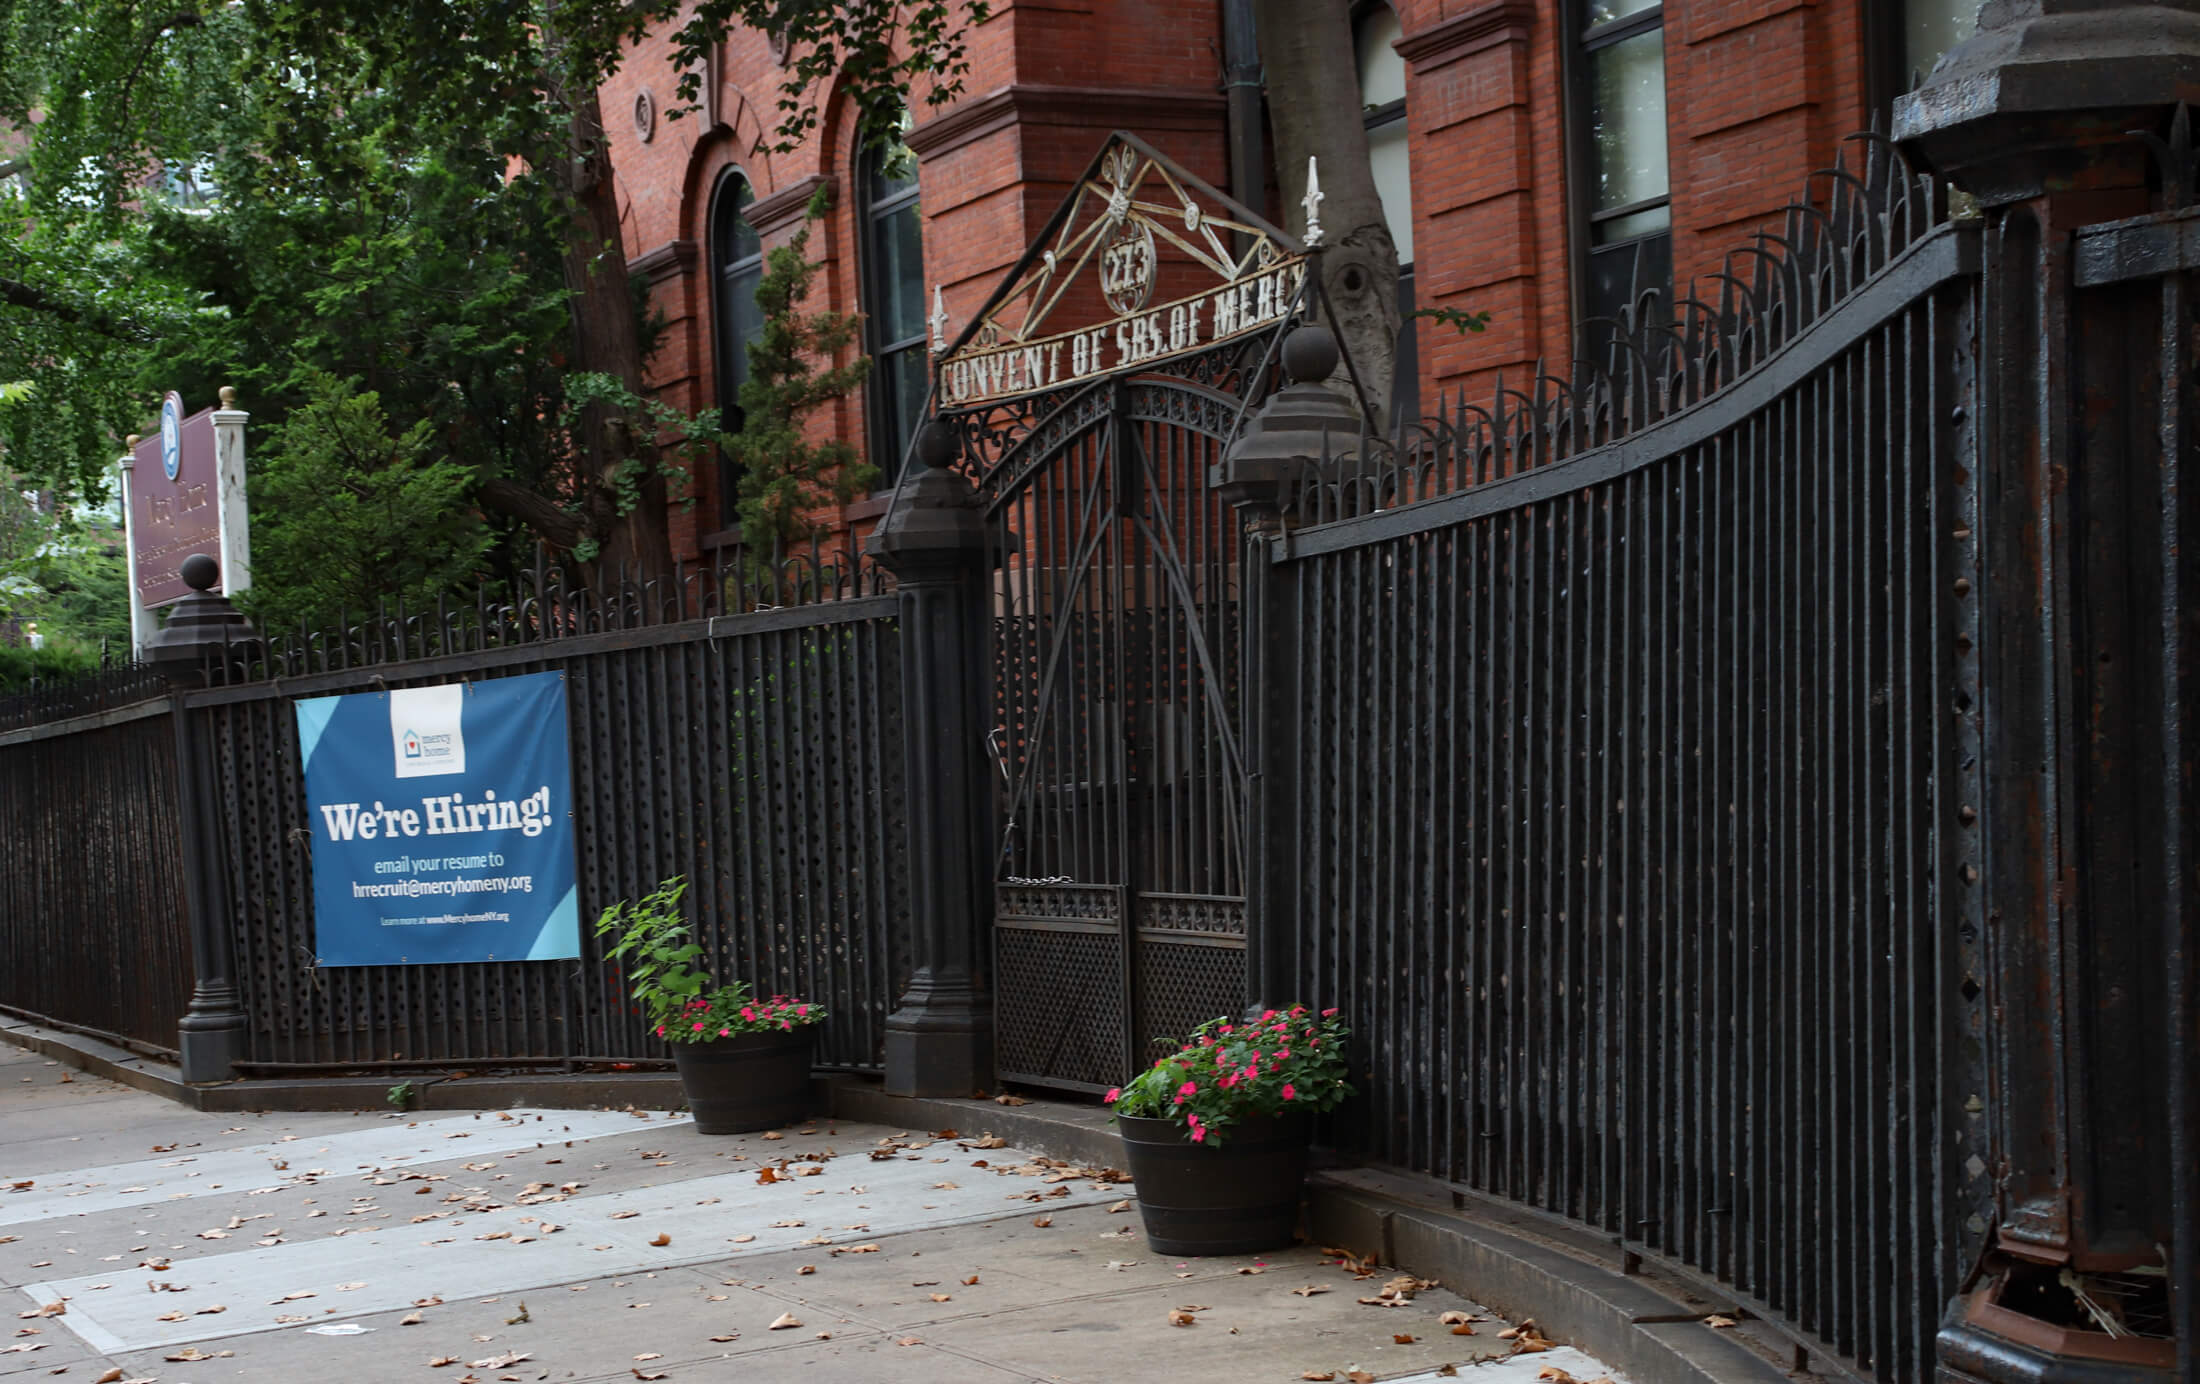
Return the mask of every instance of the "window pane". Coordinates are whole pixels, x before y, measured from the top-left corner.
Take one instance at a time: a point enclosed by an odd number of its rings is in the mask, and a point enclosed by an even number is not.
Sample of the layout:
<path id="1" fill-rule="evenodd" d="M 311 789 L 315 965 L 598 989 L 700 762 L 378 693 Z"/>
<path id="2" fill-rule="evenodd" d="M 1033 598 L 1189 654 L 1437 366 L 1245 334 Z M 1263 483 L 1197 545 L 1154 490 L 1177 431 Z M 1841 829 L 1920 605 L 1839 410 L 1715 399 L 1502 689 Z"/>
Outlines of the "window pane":
<path id="1" fill-rule="evenodd" d="M 1402 35 L 1401 23 L 1395 13 L 1387 5 L 1376 7 L 1360 19 L 1354 32 L 1360 96 L 1364 108 L 1381 106 L 1404 99 L 1406 95 L 1406 73 L 1404 60 L 1392 46 Z"/>
<path id="2" fill-rule="evenodd" d="M 741 212 L 754 201 L 753 190 L 745 178 L 734 175 L 720 193 L 713 211 L 713 252 L 716 265 L 721 268 L 736 261 L 761 256 L 760 240 Z"/>
<path id="3" fill-rule="evenodd" d="M 1593 212 L 1667 196 L 1668 176 L 1662 30 L 1654 29 L 1585 54 L 1590 70 L 1590 132 L 1594 163 Z"/>
<path id="4" fill-rule="evenodd" d="M 873 271 L 874 299 L 872 306 L 874 342 L 882 347 L 921 336 L 925 330 L 925 313 L 921 221 L 918 206 L 911 202 L 873 221 Z"/>
<path id="5" fill-rule="evenodd" d="M 740 426 L 739 388 L 747 380 L 746 349 L 761 333 L 764 324 L 755 294 L 761 279 L 761 267 L 752 262 L 749 266 L 721 275 L 718 306 L 719 327 L 716 369 L 722 429 L 733 432 Z"/>
<path id="6" fill-rule="evenodd" d="M 1592 30 L 1597 27 L 1656 7 L 1662 0 L 1585 0 L 1583 13 L 1584 31 Z"/>
<path id="7" fill-rule="evenodd" d="M 1940 57 L 1975 31 L 1980 0 L 1906 0 L 1904 7 L 1904 70 L 1900 75 L 1902 85 L 1907 88 L 1913 75 L 1929 74 Z"/>
<path id="8" fill-rule="evenodd" d="M 871 460 L 881 473 L 876 484 L 883 489 L 894 482 L 916 425 L 922 417 L 927 384 L 925 349 L 920 345 L 878 356 L 874 369 L 878 385 L 875 396 L 882 413 L 876 433 L 878 452 Z"/>
<path id="9" fill-rule="evenodd" d="M 918 180 L 918 159 L 898 135 L 890 143 L 868 149 L 865 156 L 869 201 L 874 204 L 916 187 Z M 904 137 L 911 128 L 911 116 L 905 109 L 901 116 L 901 132 Z"/>
<path id="10" fill-rule="evenodd" d="M 1389 121 L 1370 128 L 1367 133 L 1372 175 L 1384 210 L 1385 220 L 1395 242 L 1400 262 L 1408 265 L 1414 258 L 1407 124 L 1403 119 Z"/>

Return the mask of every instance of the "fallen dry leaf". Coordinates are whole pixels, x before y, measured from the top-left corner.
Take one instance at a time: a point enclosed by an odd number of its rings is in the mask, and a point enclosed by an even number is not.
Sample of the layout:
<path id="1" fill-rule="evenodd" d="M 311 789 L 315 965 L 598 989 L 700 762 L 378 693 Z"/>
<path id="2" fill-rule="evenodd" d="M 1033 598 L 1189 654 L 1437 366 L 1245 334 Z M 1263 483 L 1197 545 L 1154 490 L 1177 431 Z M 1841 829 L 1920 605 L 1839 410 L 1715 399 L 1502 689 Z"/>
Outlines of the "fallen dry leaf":
<path id="1" fill-rule="evenodd" d="M 1252 1266 L 1241 1266 L 1236 1271 L 1238 1275 L 1243 1276 L 1258 1275 L 1266 1272 L 1265 1266 L 1256 1265 Z"/>
<path id="2" fill-rule="evenodd" d="M 633 1356 L 632 1359 L 638 1362 L 645 1362 L 663 1358 L 660 1352 L 645 1352 Z"/>
<path id="3" fill-rule="evenodd" d="M 637 1367 L 630 1367 L 630 1372 L 636 1379 L 646 1381 L 655 1381 L 664 1380 L 669 1377 L 667 1373 L 662 1371 L 647 1372 Z"/>
<path id="4" fill-rule="evenodd" d="M 195 1315 L 211 1315 L 220 1314 L 226 1311 L 226 1306 L 218 1304 L 196 1309 Z"/>
<path id="5" fill-rule="evenodd" d="M 709 1337 L 712 1342 L 723 1343 L 731 1342 L 740 1338 L 738 1332 L 726 1334 L 716 1335 Z"/>
<path id="6" fill-rule="evenodd" d="M 1168 1316 L 1169 1324 L 1178 1327 L 1189 1327 L 1196 1324 L 1196 1317 L 1192 1312 L 1181 1308 L 1170 1309 Z"/>
<path id="7" fill-rule="evenodd" d="M 912 1337 L 901 1338 L 897 1340 L 897 1345 L 902 1346 L 914 1346 L 922 1344 L 921 1338 Z"/>
<path id="8" fill-rule="evenodd" d="M 814 1274 L 816 1270 L 814 1265 L 803 1265 L 797 1269 L 798 1276 L 805 1276 Z"/>
<path id="9" fill-rule="evenodd" d="M 801 1327 L 803 1323 L 790 1312 L 784 1312 L 770 1323 L 768 1329 L 773 1330 L 792 1329 Z"/>
<path id="10" fill-rule="evenodd" d="M 427 1363 L 430 1368 L 440 1368 L 459 1363 L 457 1357 L 445 1356 L 437 1356 L 431 1358 Z"/>
<path id="11" fill-rule="evenodd" d="M 929 1295 L 930 1299 L 936 1303 L 943 1303 L 953 1300 L 950 1294 L 935 1293 Z"/>
<path id="12" fill-rule="evenodd" d="M 1726 1316 L 1713 1314 L 1702 1318 L 1704 1324 L 1715 1329 L 1733 1328 L 1737 1323 L 1735 1319 Z"/>
<path id="13" fill-rule="evenodd" d="M 752 1234 L 743 1234 L 732 1237 L 732 1243 L 749 1243 L 754 1241 L 756 1237 Z"/>
<path id="14" fill-rule="evenodd" d="M 1408 1333 L 1394 1333 L 1393 1342 L 1398 1345 L 1409 1345 L 1415 1343 L 1416 1337 Z"/>
<path id="15" fill-rule="evenodd" d="M 1315 1381 L 1319 1382 L 1334 1381 L 1336 1377 L 1335 1371 L 1318 1372 L 1309 1370 L 1301 1373 L 1300 1379 L 1304 1381 Z"/>
<path id="16" fill-rule="evenodd" d="M 1538 1381 L 1546 1381 L 1550 1384 L 1581 1384 L 1568 1371 L 1556 1366 L 1547 1366 L 1539 1370 L 1536 1377 Z"/>
<path id="17" fill-rule="evenodd" d="M 671 1238 L 668 1232 L 660 1232 L 648 1242 L 654 1247 L 661 1247 L 668 1246 L 671 1242 Z"/>
<path id="18" fill-rule="evenodd" d="M 767 1141 L 775 1141 L 784 1139 L 784 1134 L 779 1131 L 769 1131 L 762 1134 L 760 1138 Z"/>
<path id="19" fill-rule="evenodd" d="M 1291 1290 L 1295 1295 L 1307 1298 L 1330 1291 L 1327 1287 L 1313 1285 L 1307 1285 Z"/>
<path id="20" fill-rule="evenodd" d="M 116 1384 L 124 1378 L 124 1371 L 119 1367 L 112 1367 L 94 1379 L 94 1384 Z"/>
<path id="21" fill-rule="evenodd" d="M 976 1273 L 960 1280 L 964 1286 L 977 1286 L 980 1282 L 980 1276 Z"/>
<path id="22" fill-rule="evenodd" d="M 412 1326 L 421 1324 L 424 1315 L 417 1310 L 401 1318 L 398 1324 L 402 1326 Z"/>
<path id="23" fill-rule="evenodd" d="M 1375 1376 L 1365 1371 L 1354 1369 L 1347 1373 L 1346 1378 L 1349 1384 L 1373 1384 Z"/>
<path id="24" fill-rule="evenodd" d="M 769 1185 L 782 1180 L 778 1173 L 771 1167 L 767 1166 L 760 1169 L 756 1180 L 759 1185 Z"/>
<path id="25" fill-rule="evenodd" d="M 1133 1204 L 1126 1198 L 1111 1205 L 1107 1208 L 1110 1214 L 1128 1212 Z"/>
<path id="26" fill-rule="evenodd" d="M 1050 1227 L 1053 1223 L 1053 1219 L 1051 1215 L 1041 1215 L 1032 1220 L 1032 1225 L 1039 1228 L 1045 1228 Z"/>
<path id="27" fill-rule="evenodd" d="M 1025 1098 L 1011 1094 L 1005 1093 L 994 1098 L 996 1104 L 1013 1107 L 1027 1104 L 1028 1102 Z"/>

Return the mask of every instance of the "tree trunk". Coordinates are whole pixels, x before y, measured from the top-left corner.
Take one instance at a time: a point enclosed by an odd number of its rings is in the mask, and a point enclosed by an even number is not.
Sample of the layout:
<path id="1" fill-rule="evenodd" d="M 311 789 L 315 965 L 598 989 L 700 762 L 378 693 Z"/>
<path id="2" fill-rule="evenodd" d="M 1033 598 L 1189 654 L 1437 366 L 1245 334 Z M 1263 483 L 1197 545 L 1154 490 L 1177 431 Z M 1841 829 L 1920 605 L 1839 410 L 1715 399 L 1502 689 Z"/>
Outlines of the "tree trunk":
<path id="1" fill-rule="evenodd" d="M 640 339 L 624 252 L 614 178 L 596 91 L 572 93 L 568 148 L 559 173 L 572 213 L 566 226 L 563 266 L 572 323 L 572 369 L 614 376 L 636 395 L 643 391 Z M 584 503 L 589 529 L 601 537 L 600 561 L 608 568 L 628 566 L 644 577 L 671 572 L 672 561 L 667 510 L 668 492 L 654 436 L 638 436 L 620 412 L 594 404 L 582 411 L 582 439 L 590 485 Z M 621 467 L 633 467 L 635 501 L 620 514 L 618 475 Z"/>
<path id="2" fill-rule="evenodd" d="M 1255 0 L 1258 39 L 1270 97 L 1269 112 L 1287 226 L 1296 233 L 1304 232 L 1308 157 L 1316 158 L 1322 199 L 1318 213 L 1323 232 L 1322 283 L 1336 316 L 1339 336 L 1374 414 L 1371 423 L 1378 431 L 1387 428 L 1400 324 L 1398 305 L 1399 261 L 1374 181 L 1358 84 L 1349 0 Z M 1349 393 L 1350 383 L 1341 364 L 1336 381 Z"/>

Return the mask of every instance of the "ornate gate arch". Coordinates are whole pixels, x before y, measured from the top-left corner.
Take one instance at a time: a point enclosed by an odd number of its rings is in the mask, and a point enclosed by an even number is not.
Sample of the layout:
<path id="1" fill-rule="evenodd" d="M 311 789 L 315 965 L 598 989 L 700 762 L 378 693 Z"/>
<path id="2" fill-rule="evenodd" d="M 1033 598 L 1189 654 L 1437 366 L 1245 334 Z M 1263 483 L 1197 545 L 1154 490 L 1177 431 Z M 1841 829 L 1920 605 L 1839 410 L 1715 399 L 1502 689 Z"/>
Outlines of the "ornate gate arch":
<path id="1" fill-rule="evenodd" d="M 938 418 L 957 430 L 961 467 L 976 485 L 989 522 L 990 758 L 997 771 L 993 972 L 999 1075 L 1008 1080 L 1096 1091 L 1121 1082 L 1160 1039 L 1245 1002 L 1246 774 L 1240 747 L 1240 520 L 1213 490 L 1209 471 L 1275 381 L 1275 342 L 1301 311 L 1306 262 L 1295 242 L 1133 138 L 1118 133 L 984 311 L 938 363 Z"/>

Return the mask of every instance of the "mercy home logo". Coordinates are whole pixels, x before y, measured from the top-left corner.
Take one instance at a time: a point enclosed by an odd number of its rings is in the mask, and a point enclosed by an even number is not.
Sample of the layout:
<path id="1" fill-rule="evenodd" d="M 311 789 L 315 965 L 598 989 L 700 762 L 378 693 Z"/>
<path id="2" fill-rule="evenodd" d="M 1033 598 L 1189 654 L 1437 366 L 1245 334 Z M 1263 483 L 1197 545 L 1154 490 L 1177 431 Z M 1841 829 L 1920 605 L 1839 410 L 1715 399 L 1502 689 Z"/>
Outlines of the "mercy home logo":
<path id="1" fill-rule="evenodd" d="M 400 779 L 465 773 L 466 768 L 462 718 L 465 696 L 463 684 L 390 691 L 389 706 L 395 776 Z"/>

